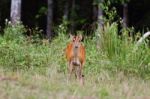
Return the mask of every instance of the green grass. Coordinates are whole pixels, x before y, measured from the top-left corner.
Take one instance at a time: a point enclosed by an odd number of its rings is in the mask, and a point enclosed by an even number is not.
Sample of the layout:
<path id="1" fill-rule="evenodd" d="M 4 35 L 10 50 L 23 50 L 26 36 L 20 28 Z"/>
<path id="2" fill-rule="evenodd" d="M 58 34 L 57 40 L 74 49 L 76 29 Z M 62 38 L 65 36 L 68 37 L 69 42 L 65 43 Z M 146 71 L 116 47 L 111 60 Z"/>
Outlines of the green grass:
<path id="1" fill-rule="evenodd" d="M 60 26 L 57 31 L 59 34 L 50 43 L 43 39 L 40 39 L 38 35 L 29 37 L 24 36 L 23 34 L 26 30 L 23 25 L 19 24 L 15 26 L 9 25 L 11 24 L 6 24 L 6 28 L 4 30 L 4 35 L 0 37 L 0 98 L 3 99 L 138 99 L 149 98 L 150 94 L 149 82 L 150 68 L 149 49 L 146 44 L 139 46 L 137 50 L 134 50 L 136 41 L 126 35 L 127 30 L 123 31 L 124 35 L 118 36 L 117 24 L 107 24 L 104 28 L 104 30 L 97 30 L 97 36 L 90 38 L 86 36 L 83 42 L 86 48 L 86 63 L 84 67 L 85 82 L 85 86 L 80 86 L 75 79 L 67 80 L 67 69 L 66 62 L 64 54 L 64 50 L 66 45 L 69 41 L 68 35 L 66 35 L 66 31 L 63 25 Z"/>
<path id="2" fill-rule="evenodd" d="M 1 80 L 0 87 L 0 95 L 1 99 L 117 99 L 115 98 L 124 99 L 130 98 L 131 99 L 136 99 L 140 97 L 139 99 L 144 99 L 144 97 L 150 96 L 150 88 L 148 87 L 150 82 L 139 78 L 129 77 L 124 76 L 122 72 L 112 77 L 113 76 L 106 71 L 104 71 L 96 75 L 94 73 L 90 75 L 86 75 L 85 78 L 85 85 L 83 86 L 78 85 L 78 83 L 74 80 L 73 79 L 69 82 L 67 82 L 66 75 L 57 71 L 57 68 L 50 66 L 52 67 L 48 67 L 43 70 L 38 68 L 30 69 L 27 71 L 19 71 L 15 72 L 9 71 L 5 71 L 1 69 L 0 76 L 0 78 L 8 78 L 4 80 Z M 40 74 L 42 73 L 39 71 L 44 71 L 44 73 Z"/>
<path id="3" fill-rule="evenodd" d="M 145 77 L 147 79 L 149 79 L 150 72 L 149 70 L 149 66 L 150 58 L 149 60 L 150 55 L 149 50 L 150 52 L 149 46 L 145 43 L 143 42 L 137 49 L 136 46 L 135 47 L 137 41 L 134 40 L 133 37 L 127 36 L 132 32 L 127 29 L 122 29 L 121 35 L 118 35 L 118 25 L 115 23 L 111 24 L 107 23 L 104 27 L 104 29 L 98 29 L 98 39 L 100 47 L 100 51 L 101 49 L 103 53 L 104 53 L 111 63 L 110 67 L 109 65 L 109 70 L 115 72 L 122 71 L 126 74 L 128 75 L 128 74 Z"/>

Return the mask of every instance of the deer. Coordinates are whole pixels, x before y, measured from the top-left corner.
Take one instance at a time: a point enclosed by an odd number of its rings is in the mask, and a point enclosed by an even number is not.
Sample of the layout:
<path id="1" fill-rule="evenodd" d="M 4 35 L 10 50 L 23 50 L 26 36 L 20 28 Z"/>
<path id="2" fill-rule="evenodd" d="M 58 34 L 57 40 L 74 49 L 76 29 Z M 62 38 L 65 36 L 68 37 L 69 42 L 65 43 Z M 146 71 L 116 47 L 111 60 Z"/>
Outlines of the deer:
<path id="1" fill-rule="evenodd" d="M 70 79 L 72 75 L 72 73 L 74 73 L 76 78 L 80 83 L 82 86 L 84 83 L 84 79 L 83 70 L 83 66 L 85 63 L 85 48 L 81 41 L 82 39 L 82 35 L 79 35 L 75 36 L 71 34 L 70 35 L 71 41 L 69 42 L 65 50 L 66 57 L 68 65 L 68 75 L 69 73 L 68 78 Z"/>

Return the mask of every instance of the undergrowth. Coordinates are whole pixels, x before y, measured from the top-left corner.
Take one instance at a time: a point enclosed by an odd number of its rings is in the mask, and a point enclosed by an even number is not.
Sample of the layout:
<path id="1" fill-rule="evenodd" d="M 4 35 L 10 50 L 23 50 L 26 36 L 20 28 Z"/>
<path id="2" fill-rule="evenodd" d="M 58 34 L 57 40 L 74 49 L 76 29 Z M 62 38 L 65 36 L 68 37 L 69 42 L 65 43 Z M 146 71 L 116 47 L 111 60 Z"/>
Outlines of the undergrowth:
<path id="1" fill-rule="evenodd" d="M 143 78 L 149 79 L 150 71 L 150 65 L 149 60 L 150 62 L 149 55 L 150 57 L 149 49 L 146 43 L 141 44 L 141 47 L 140 45 L 136 51 L 135 49 L 134 51 L 136 42 L 132 37 L 128 36 L 129 32 L 131 32 L 126 29 L 122 30 L 121 35 L 116 34 L 119 32 L 117 23 L 113 23 L 111 24 L 107 23 L 104 27 L 103 29 L 98 29 L 96 32 L 96 36 L 92 37 L 85 37 L 84 42 L 83 40 L 84 45 L 86 48 L 86 63 L 84 67 L 84 73 L 90 75 L 97 74 L 105 70 L 109 71 L 111 73 L 115 73 L 122 72 L 127 75 L 131 75 L 145 77 Z M 20 23 L 14 26 L 10 24 L 6 23 L 6 27 L 5 27 L 3 35 L 0 36 L 0 65 L 1 67 L 14 70 L 23 69 L 27 70 L 31 68 L 35 68 L 56 67 L 58 72 L 66 73 L 66 62 L 64 52 L 64 50 L 67 44 L 70 40 L 66 32 L 68 32 L 67 31 L 65 27 L 66 26 L 60 25 L 57 29 L 58 36 L 54 38 L 51 42 L 47 42 L 49 41 L 45 39 L 39 39 L 38 41 L 34 42 L 34 37 L 30 38 L 24 34 L 26 31 L 25 27 Z M 98 41 L 100 43 L 95 43 Z M 96 47 L 99 46 L 99 48 Z M 100 45 L 95 45 L 98 44 Z"/>
<path id="2" fill-rule="evenodd" d="M 107 23 L 104 27 L 103 29 L 98 29 L 97 31 L 99 44 L 100 48 L 105 54 L 111 63 L 111 65 L 107 66 L 108 70 L 112 71 L 117 73 L 121 71 L 127 75 L 141 76 L 147 79 L 149 79 L 150 71 L 149 63 L 150 61 L 149 56 L 150 58 L 149 48 L 148 43 L 147 45 L 144 41 L 137 49 L 136 43 L 137 41 L 132 38 L 136 38 L 136 34 L 135 37 L 133 37 L 129 36 L 130 32 L 131 29 L 127 29 L 123 28 L 119 36 L 118 34 L 119 30 L 118 29 L 118 24 L 116 23 L 111 23 L 113 24 Z"/>

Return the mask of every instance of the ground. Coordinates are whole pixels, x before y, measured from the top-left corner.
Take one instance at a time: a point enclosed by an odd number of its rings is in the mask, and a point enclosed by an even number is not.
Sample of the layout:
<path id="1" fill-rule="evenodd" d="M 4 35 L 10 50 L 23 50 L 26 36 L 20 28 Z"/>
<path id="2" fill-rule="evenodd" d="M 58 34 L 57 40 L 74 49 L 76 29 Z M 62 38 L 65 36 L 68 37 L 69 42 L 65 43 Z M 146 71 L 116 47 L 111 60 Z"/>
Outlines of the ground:
<path id="1" fill-rule="evenodd" d="M 128 77 L 124 76 L 122 72 L 117 74 L 113 77 L 106 71 L 104 71 L 96 75 L 85 75 L 85 84 L 84 86 L 80 86 L 73 77 L 69 82 L 68 82 L 66 78 L 66 74 L 57 71 L 57 68 L 52 67 L 46 68 L 42 70 L 42 68 L 36 68 L 27 70 L 11 71 L 6 71 L 3 69 L 1 69 L 0 74 L 0 95 L 1 99 L 149 99 L 150 93 L 150 88 L 149 86 L 150 82 L 146 80 L 140 79 L 142 78 Z"/>

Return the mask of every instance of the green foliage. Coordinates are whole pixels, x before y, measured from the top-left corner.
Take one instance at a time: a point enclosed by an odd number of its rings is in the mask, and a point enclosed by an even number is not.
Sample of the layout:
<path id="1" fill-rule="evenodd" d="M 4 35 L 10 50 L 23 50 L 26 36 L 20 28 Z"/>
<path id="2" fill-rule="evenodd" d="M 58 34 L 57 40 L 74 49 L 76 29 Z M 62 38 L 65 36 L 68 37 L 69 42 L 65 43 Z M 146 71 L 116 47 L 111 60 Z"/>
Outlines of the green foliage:
<path id="1" fill-rule="evenodd" d="M 36 14 L 35 18 L 38 19 L 43 15 L 46 15 L 47 13 L 47 8 L 44 6 L 42 6 L 39 10 L 37 16 Z"/>
<path id="2" fill-rule="evenodd" d="M 119 36 L 117 33 L 118 33 L 118 25 L 115 23 L 111 24 L 107 23 L 104 27 L 104 29 L 102 30 L 100 29 L 96 32 L 98 32 L 98 36 L 99 40 L 100 48 L 105 54 L 107 56 L 111 63 L 112 64 L 108 66 L 107 69 L 111 71 L 118 72 L 123 71 L 125 74 L 143 76 L 147 78 L 150 74 L 149 75 L 150 70 L 149 72 L 150 69 L 148 64 L 150 59 L 147 57 L 150 57 L 149 50 L 149 49 L 147 45 L 148 44 L 144 44 L 139 47 L 138 50 L 134 51 L 135 47 L 136 40 L 135 42 L 132 37 L 128 36 L 129 32 L 127 29 L 125 29 L 122 31 L 122 35 Z"/>
<path id="3" fill-rule="evenodd" d="M 104 71 L 105 70 L 111 72 L 109 73 L 114 73 L 123 72 L 124 74 L 131 75 L 141 76 L 147 79 L 149 79 L 150 71 L 149 63 L 150 59 L 149 49 L 146 43 L 144 43 L 135 50 L 135 45 L 136 41 L 134 41 L 132 37 L 128 36 L 129 32 L 133 32 L 129 29 L 122 29 L 121 34 L 122 35 L 118 35 L 118 24 L 116 23 L 107 23 L 104 27 L 103 29 L 98 29 L 96 32 L 97 35 L 94 37 L 84 37 L 84 41 L 83 42 L 86 49 L 86 63 L 84 69 L 84 74 L 87 75 L 96 75 Z M 70 42 L 69 35 L 68 37 L 67 30 L 67 24 L 65 23 L 60 25 L 56 30 L 58 32 L 58 36 L 53 39 L 51 43 L 47 42 L 49 41 L 45 39 L 40 39 L 40 38 L 33 35 L 33 37 L 28 37 L 26 38 L 23 34 L 26 30 L 23 25 L 19 23 L 15 26 L 7 25 L 6 26 L 4 30 L 4 35 L 0 37 L 0 66 L 7 68 L 14 69 L 25 69 L 37 67 L 42 67 L 42 68 L 50 66 L 55 66 L 59 72 L 63 72 L 66 73 L 67 68 L 66 64 L 67 64 L 64 53 L 64 51 L 68 42 Z M 36 28 L 35 30 L 31 30 L 34 32 L 39 33 L 39 32 Z"/>
<path id="4" fill-rule="evenodd" d="M 115 18 L 118 18 L 119 20 L 117 13 L 117 11 L 115 7 L 111 7 L 111 1 L 107 0 L 109 1 L 106 1 L 102 3 L 99 4 L 99 7 L 103 9 L 103 13 L 106 14 L 101 18 L 105 21 L 104 22 L 108 23 L 106 22 L 112 22 L 110 23 L 114 22 Z"/>
<path id="5" fill-rule="evenodd" d="M 122 21 L 119 20 L 122 19 L 118 17 L 118 19 L 119 21 L 114 22 L 117 15 L 116 9 L 113 7 L 111 7 L 111 4 L 116 2 L 114 2 L 110 0 L 107 1 L 102 2 L 104 3 L 99 3 L 100 6 L 103 10 L 105 14 L 105 15 L 103 18 L 104 23 L 104 27 L 98 27 L 98 28 L 95 34 L 96 34 L 96 39 L 97 45 L 100 50 L 100 51 L 104 57 L 102 59 L 104 58 L 105 58 L 105 62 L 107 66 L 104 67 L 104 69 L 106 69 L 112 72 L 113 72 L 117 73 L 121 71 L 126 74 L 128 75 L 132 75 L 141 76 L 147 79 L 149 79 L 150 72 L 149 65 L 149 58 L 147 57 L 150 57 L 148 45 L 145 43 L 141 45 L 137 50 L 135 46 L 137 40 L 133 40 L 138 36 L 135 35 L 135 37 L 130 37 L 129 34 L 135 34 L 137 33 L 134 33 L 133 29 L 120 27 L 122 28 L 119 31 L 118 28 L 118 24 L 116 23 L 122 24 Z M 119 0 L 121 1 L 116 1 L 117 3 L 122 2 L 120 3 L 125 3 L 129 1 L 123 0 Z M 100 59 L 101 61 L 101 58 L 102 57 L 96 56 Z M 117 34 L 119 33 L 120 35 Z M 97 52 L 96 54 L 98 55 Z M 134 50 L 136 49 L 136 51 Z M 101 67 L 103 67 L 102 65 Z"/>
<path id="6" fill-rule="evenodd" d="M 49 56 L 47 55 L 52 54 L 49 51 L 49 47 L 44 45 L 42 45 L 38 46 L 35 42 L 35 44 L 30 41 L 29 39 L 25 38 L 25 36 L 23 34 L 26 30 L 22 24 L 20 23 L 19 23 L 16 25 L 6 24 L 6 26 L 4 30 L 4 35 L 0 37 L 0 66 L 1 66 L 12 69 L 25 69 L 34 67 L 39 66 L 47 66 L 49 64 L 48 59 Z M 42 39 L 41 42 L 42 44 Z"/>
<path id="7" fill-rule="evenodd" d="M 6 40 L 11 42 L 12 41 L 18 42 L 18 43 L 23 41 L 24 43 L 25 37 L 24 39 L 23 33 L 27 32 L 26 31 L 24 27 L 21 23 L 18 22 L 16 25 L 12 25 L 11 22 L 6 19 L 5 25 L 6 27 L 4 30 L 4 34 L 3 38 Z"/>
<path id="8" fill-rule="evenodd" d="M 61 23 L 56 29 L 55 27 L 55 32 L 59 34 L 59 35 L 62 34 L 68 34 L 67 30 L 68 32 L 68 27 L 67 27 L 69 23 L 67 20 L 63 19 L 62 25 Z"/>
<path id="9" fill-rule="evenodd" d="M 39 27 L 34 27 L 36 28 L 28 28 L 30 29 L 27 28 L 28 33 L 29 31 L 29 36 L 26 38 L 28 38 L 28 42 L 29 41 L 32 43 L 41 43 L 41 39 L 45 38 L 44 37 L 43 34 L 43 30 L 39 29 Z"/>

